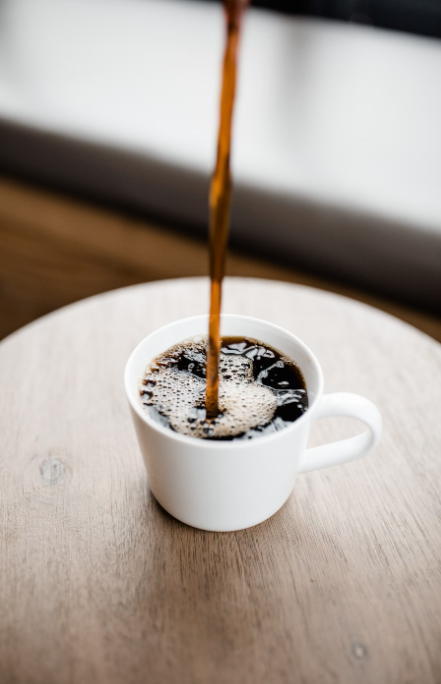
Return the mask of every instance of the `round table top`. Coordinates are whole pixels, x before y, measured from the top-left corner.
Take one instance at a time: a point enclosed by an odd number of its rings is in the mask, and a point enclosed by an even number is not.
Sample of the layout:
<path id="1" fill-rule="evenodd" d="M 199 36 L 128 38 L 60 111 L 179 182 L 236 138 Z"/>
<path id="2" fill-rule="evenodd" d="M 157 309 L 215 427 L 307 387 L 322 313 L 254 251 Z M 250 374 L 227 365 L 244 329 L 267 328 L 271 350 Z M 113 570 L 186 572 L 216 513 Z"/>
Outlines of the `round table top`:
<path id="1" fill-rule="evenodd" d="M 439 493 L 441 473 L 441 346 L 432 339 L 384 313 L 333 294 L 278 282 L 234 278 L 226 281 L 223 311 L 265 318 L 297 334 L 314 350 L 323 366 L 326 391 L 355 391 L 375 401 L 384 416 L 384 436 L 376 451 L 361 461 L 299 476 L 290 499 L 278 513 L 257 527 L 233 533 L 208 533 L 188 527 L 165 513 L 152 497 L 132 425 L 122 383 L 124 364 L 135 345 L 154 329 L 173 320 L 208 311 L 208 279 L 183 279 L 130 287 L 74 304 L 28 326 L 0 343 L 0 504 L 1 538 L 0 571 L 0 681 L 52 684 L 96 682 L 207 684 L 239 683 L 441 682 L 441 503 Z M 317 422 L 310 443 L 334 440 L 359 430 L 348 419 Z"/>

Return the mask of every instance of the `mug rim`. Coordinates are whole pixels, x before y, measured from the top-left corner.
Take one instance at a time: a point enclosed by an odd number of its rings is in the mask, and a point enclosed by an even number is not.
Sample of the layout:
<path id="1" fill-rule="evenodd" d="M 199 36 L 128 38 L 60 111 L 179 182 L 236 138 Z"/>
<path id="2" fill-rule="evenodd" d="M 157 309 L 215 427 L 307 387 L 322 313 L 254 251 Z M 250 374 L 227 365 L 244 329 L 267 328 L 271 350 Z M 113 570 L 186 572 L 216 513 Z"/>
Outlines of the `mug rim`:
<path id="1" fill-rule="evenodd" d="M 241 449 L 252 448 L 257 443 L 262 444 L 274 441 L 281 436 L 293 432 L 310 419 L 318 405 L 323 392 L 324 381 L 322 369 L 315 355 L 301 339 L 281 326 L 265 320 L 239 314 L 221 314 L 221 320 L 226 318 L 250 321 L 269 327 L 288 336 L 298 344 L 309 357 L 315 369 L 318 379 L 318 389 L 315 397 L 305 413 L 282 430 L 267 435 L 263 435 L 253 440 L 212 440 L 186 436 L 162 425 L 150 417 L 134 399 L 130 381 L 130 369 L 134 358 L 139 349 L 152 337 L 157 334 L 184 322 L 203 320 L 208 323 L 209 314 L 202 314 L 178 319 L 158 328 L 141 340 L 131 353 L 126 363 L 124 374 L 124 387 L 130 406 L 140 418 L 158 433 L 178 442 L 198 448 L 218 450 L 219 449 Z M 146 360 L 146 368 L 151 360 Z M 297 360 L 291 359 L 297 364 Z M 303 369 L 299 367 L 303 374 Z"/>

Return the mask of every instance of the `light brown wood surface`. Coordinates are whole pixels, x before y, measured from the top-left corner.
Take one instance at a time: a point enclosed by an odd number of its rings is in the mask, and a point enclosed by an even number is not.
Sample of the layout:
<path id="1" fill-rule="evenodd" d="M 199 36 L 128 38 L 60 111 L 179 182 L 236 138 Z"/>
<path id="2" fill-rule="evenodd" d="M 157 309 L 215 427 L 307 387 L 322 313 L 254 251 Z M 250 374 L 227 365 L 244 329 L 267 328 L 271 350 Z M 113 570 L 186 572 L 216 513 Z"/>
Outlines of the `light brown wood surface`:
<path id="1" fill-rule="evenodd" d="M 83 298 L 112 289 L 142 282 L 186 276 L 199 276 L 208 274 L 207 240 L 198 239 L 189 234 L 156 225 L 152 222 L 100 207 L 0 176 L 0 338 L 50 311 Z M 257 277 L 293 282 L 335 292 L 365 302 L 401 318 L 441 341 L 441 318 L 341 283 L 323 277 L 232 250 L 227 258 L 227 273 L 234 276 Z"/>
<path id="2" fill-rule="evenodd" d="M 4 684 L 145 684 L 301 684 L 439 684 L 441 680 L 441 420 L 441 346 L 429 337 L 387 315 L 353 301 L 307 288 L 267 281 L 231 279 L 226 286 L 224 311 L 258 316 L 281 325 L 302 337 L 322 361 L 326 391 L 345 390 L 361 393 L 376 402 L 384 416 L 384 437 L 374 454 L 350 464 L 299 476 L 292 496 L 278 513 L 261 525 L 236 533 L 205 533 L 179 523 L 161 509 L 151 495 L 126 404 L 122 376 L 127 357 L 139 340 L 157 327 L 181 317 L 208 311 L 208 282 L 204 279 L 184 279 L 128 288 L 73 305 L 23 329 L 0 344 L 0 503 L 1 537 L 0 574 L 0 681 Z M 316 424 L 311 443 L 338 439 L 360 429 L 349 421 L 325 420 Z"/>

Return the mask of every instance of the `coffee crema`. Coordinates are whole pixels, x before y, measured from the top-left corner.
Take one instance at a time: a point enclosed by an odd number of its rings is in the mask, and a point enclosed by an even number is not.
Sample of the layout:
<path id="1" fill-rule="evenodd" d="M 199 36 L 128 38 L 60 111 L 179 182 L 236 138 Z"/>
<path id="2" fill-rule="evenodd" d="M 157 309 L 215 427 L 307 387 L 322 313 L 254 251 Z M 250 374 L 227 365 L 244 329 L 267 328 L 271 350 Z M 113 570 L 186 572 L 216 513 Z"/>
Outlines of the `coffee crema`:
<path id="1" fill-rule="evenodd" d="M 219 411 L 215 418 L 207 417 L 206 402 L 206 375 L 207 337 L 200 336 L 173 346 L 154 359 L 147 369 L 140 385 L 140 400 L 150 416 L 166 427 L 183 435 L 202 439 L 221 440 L 247 440 L 274 432 L 287 427 L 308 409 L 308 401 L 305 383 L 302 373 L 293 361 L 267 344 L 248 337 L 222 337 L 219 361 Z"/>

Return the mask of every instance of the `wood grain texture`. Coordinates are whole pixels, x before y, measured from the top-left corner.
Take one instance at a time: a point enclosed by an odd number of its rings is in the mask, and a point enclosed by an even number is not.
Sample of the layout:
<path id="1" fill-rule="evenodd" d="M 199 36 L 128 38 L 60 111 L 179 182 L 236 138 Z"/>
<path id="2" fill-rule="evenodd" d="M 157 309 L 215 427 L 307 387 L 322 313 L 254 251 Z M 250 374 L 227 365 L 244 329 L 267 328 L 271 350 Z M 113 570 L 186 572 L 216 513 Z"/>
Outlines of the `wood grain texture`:
<path id="1" fill-rule="evenodd" d="M 208 271 L 207 243 L 191 236 L 113 211 L 0 177 L 0 338 L 50 311 L 88 296 L 136 283 L 169 278 L 206 275 Z M 441 341 L 441 322 L 440 318 L 330 280 L 234 251 L 228 254 L 227 271 L 229 275 L 283 280 L 328 290 L 368 303 L 401 318 Z"/>
<path id="2" fill-rule="evenodd" d="M 439 684 L 441 680 L 441 505 L 439 490 L 441 471 L 441 347 L 430 338 L 395 319 L 356 302 L 307 288 L 267 281 L 232 279 L 227 281 L 223 311 L 263 317 L 301 336 L 322 361 L 326 391 L 345 390 L 364 394 L 380 406 L 385 424 L 383 440 L 372 456 L 347 465 L 299 476 L 292 496 L 275 516 L 254 528 L 234 533 L 207 533 L 179 523 L 161 509 L 152 496 L 134 434 L 122 382 L 123 367 L 132 349 L 145 335 L 169 321 L 208 310 L 208 282 L 204 279 L 183 279 L 123 289 L 69 307 L 29 326 L 0 344 L 0 509 L 1 531 L 0 578 L 0 681 L 5 684 L 121 683 L 178 684 L 330 684 Z M 348 421 L 327 420 L 317 423 L 311 443 L 341 438 L 355 429 Z"/>

